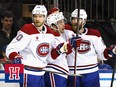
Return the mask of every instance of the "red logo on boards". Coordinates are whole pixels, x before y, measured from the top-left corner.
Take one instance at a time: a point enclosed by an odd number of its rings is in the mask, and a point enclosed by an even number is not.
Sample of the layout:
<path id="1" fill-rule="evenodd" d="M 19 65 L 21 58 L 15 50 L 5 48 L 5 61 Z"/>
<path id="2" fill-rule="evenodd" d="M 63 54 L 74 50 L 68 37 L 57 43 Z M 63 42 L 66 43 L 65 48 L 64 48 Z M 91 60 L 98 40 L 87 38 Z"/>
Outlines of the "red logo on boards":
<path id="1" fill-rule="evenodd" d="M 22 82 L 23 81 L 23 77 L 24 69 L 23 64 L 5 64 L 5 82 Z"/>

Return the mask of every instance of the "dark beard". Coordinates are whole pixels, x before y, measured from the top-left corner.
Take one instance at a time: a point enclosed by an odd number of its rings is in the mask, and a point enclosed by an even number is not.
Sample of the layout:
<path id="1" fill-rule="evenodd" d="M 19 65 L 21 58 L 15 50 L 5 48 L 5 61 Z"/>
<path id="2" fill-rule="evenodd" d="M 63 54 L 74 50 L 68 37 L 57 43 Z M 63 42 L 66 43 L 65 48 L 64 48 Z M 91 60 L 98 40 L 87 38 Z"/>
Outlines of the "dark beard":
<path id="1" fill-rule="evenodd" d="M 74 32 L 77 33 L 80 31 L 81 27 L 80 25 L 79 28 L 76 24 L 75 26 L 72 26 Z"/>

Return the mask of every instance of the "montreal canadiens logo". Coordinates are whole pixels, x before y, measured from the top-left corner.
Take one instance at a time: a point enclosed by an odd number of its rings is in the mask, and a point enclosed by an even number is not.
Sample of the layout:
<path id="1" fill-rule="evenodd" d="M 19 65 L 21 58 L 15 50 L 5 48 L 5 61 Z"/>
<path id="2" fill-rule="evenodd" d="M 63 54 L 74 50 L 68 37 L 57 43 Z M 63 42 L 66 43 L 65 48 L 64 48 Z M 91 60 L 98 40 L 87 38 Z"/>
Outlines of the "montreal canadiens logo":
<path id="1" fill-rule="evenodd" d="M 49 44 L 47 43 L 42 43 L 38 45 L 37 50 L 36 50 L 38 55 L 44 57 L 48 55 L 49 51 Z"/>
<path id="2" fill-rule="evenodd" d="M 83 40 L 80 45 L 80 47 L 78 47 L 78 52 L 81 54 L 86 53 L 91 49 L 90 46 L 90 41 L 86 40 Z"/>

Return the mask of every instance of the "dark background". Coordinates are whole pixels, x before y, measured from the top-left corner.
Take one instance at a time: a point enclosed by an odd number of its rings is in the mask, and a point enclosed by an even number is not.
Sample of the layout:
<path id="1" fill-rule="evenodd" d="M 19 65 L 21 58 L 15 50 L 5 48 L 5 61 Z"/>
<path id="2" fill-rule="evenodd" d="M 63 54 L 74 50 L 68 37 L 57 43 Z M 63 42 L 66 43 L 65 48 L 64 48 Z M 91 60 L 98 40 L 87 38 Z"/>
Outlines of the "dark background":
<path id="1" fill-rule="evenodd" d="M 70 15 L 73 10 L 77 8 L 78 8 L 78 4 L 81 6 L 79 7 L 85 9 L 88 15 L 86 27 L 94 28 L 95 29 L 99 30 L 104 41 L 107 47 L 111 46 L 112 44 L 116 44 L 116 1 L 114 0 L 79 0 L 81 1 L 77 0 L 0 0 L 0 16 L 4 10 L 8 10 L 12 11 L 15 16 L 16 22 L 17 22 L 19 26 L 19 30 L 25 23 L 30 23 L 31 21 L 31 11 L 36 4 L 44 4 L 46 6 L 47 10 L 49 10 L 53 7 L 57 7 L 63 12 L 65 17 L 67 18 L 67 22 L 70 22 Z M 112 66 L 114 65 L 114 58 L 111 59 L 105 62 L 109 64 Z"/>

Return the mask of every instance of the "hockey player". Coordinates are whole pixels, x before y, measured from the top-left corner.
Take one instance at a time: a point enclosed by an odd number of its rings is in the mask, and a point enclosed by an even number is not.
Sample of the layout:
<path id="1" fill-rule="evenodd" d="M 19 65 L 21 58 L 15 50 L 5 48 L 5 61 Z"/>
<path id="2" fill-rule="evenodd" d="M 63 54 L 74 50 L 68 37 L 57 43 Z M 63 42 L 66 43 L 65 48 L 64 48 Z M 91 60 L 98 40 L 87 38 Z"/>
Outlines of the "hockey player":
<path id="1" fill-rule="evenodd" d="M 77 35 L 78 36 L 74 38 L 74 41 L 76 45 L 74 45 L 74 49 L 76 49 L 77 50 L 76 57 L 75 59 L 75 50 L 73 50 L 73 52 L 68 55 L 67 56 L 68 63 L 69 67 L 69 72 L 72 73 L 81 74 L 82 76 L 83 77 L 77 76 L 76 77 L 76 81 L 75 85 L 74 82 L 75 81 L 74 76 L 69 76 L 68 81 L 68 87 L 100 87 L 99 79 L 98 64 L 97 58 L 101 58 L 99 59 L 104 60 L 111 58 L 111 57 L 116 55 L 116 45 L 111 46 L 110 48 L 106 48 L 105 44 L 104 44 L 100 34 L 97 30 L 85 28 L 84 25 L 86 24 L 87 16 L 86 11 L 84 9 L 80 9 L 80 11 L 79 18 L 77 18 L 78 13 L 78 9 L 75 9 L 71 14 L 71 22 L 73 30 Z M 78 43 L 76 41 L 80 36 L 82 39 L 79 46 L 78 47 Z M 74 63 L 76 62 L 76 68 L 74 64 Z M 78 24 L 77 22 L 78 19 Z"/>
<path id="2" fill-rule="evenodd" d="M 51 8 L 48 12 L 48 16 L 51 14 L 55 13 L 60 12 L 59 8 L 55 7 Z M 72 32 L 72 27 L 67 23 L 65 23 L 65 29 L 67 30 L 71 30 Z M 55 32 L 55 34 L 56 34 L 56 33 Z"/>
<path id="3" fill-rule="evenodd" d="M 33 23 L 27 24 L 26 24 L 19 30 L 17 35 L 11 42 L 7 47 L 6 50 L 6 55 L 12 62 L 13 63 L 21 63 L 25 65 L 23 66 L 28 66 L 30 67 L 25 67 L 24 72 L 25 73 L 24 80 L 24 86 L 20 85 L 20 87 L 44 87 L 44 80 L 43 76 L 45 72 L 40 70 L 33 70 L 30 68 L 34 67 L 42 69 L 47 65 L 47 63 L 46 61 L 49 55 L 51 48 L 51 41 L 53 41 L 54 37 L 52 33 L 50 28 L 44 24 L 46 19 L 47 13 L 46 7 L 43 5 L 36 5 L 32 11 L 32 17 Z"/>
<path id="4" fill-rule="evenodd" d="M 47 22 L 48 26 L 50 26 L 54 31 L 58 33 L 57 36 L 59 33 L 59 36 L 54 37 L 56 38 L 56 42 L 54 43 L 58 44 L 61 43 L 65 43 L 68 39 L 75 35 L 72 31 L 68 30 L 65 30 L 65 24 L 64 17 L 62 12 L 56 12 L 58 13 L 53 13 L 48 16 L 47 18 Z M 51 62 L 50 63 L 48 59 L 48 64 L 47 66 L 48 70 L 49 70 L 61 73 L 68 74 L 69 72 L 69 71 L 67 63 L 66 55 L 70 53 L 71 52 L 73 51 L 71 51 L 66 53 L 65 53 L 59 56 L 58 57 L 55 61 Z M 66 87 L 67 81 L 67 75 L 65 75 L 54 73 L 56 74 L 52 73 L 46 73 L 45 76 L 45 87 Z M 55 52 L 52 56 L 53 58 L 56 57 Z M 68 49 L 72 46 L 68 45 L 67 49 Z"/>

